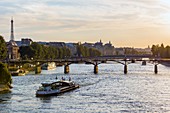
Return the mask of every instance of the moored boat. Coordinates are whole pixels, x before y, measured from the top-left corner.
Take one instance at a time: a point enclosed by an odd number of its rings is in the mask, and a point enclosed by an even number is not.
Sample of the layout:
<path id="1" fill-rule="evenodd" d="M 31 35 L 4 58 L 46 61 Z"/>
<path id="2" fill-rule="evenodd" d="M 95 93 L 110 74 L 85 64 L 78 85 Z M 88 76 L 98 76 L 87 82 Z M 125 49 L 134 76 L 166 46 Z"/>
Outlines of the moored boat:
<path id="1" fill-rule="evenodd" d="M 18 69 L 17 71 L 12 71 L 10 72 L 12 76 L 24 76 L 26 73 L 26 71 L 22 69 Z"/>
<path id="2" fill-rule="evenodd" d="M 65 92 L 76 89 L 77 88 L 79 88 L 79 85 L 74 83 L 73 81 L 69 81 L 61 80 L 59 81 L 58 81 L 50 83 L 42 83 L 42 86 L 40 87 L 39 88 L 36 92 L 36 96 L 47 96 L 58 95 Z"/>
<path id="3" fill-rule="evenodd" d="M 42 70 L 48 70 L 56 68 L 56 66 L 55 62 L 49 62 L 51 63 L 46 63 L 42 65 Z"/>

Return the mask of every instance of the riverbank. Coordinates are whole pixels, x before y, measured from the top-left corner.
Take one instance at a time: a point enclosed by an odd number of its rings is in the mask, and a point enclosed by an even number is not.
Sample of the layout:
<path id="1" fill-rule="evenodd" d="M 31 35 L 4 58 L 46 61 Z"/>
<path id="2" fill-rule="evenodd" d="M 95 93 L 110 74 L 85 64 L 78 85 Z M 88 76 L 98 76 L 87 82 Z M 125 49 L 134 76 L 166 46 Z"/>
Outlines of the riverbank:
<path id="1" fill-rule="evenodd" d="M 12 78 L 10 73 L 7 68 L 7 65 L 6 65 L 1 62 L 0 63 L 0 92 L 9 90 L 13 87 L 11 86 L 12 80 Z"/>
<path id="2" fill-rule="evenodd" d="M 7 91 L 8 91 L 13 87 L 9 84 L 0 84 L 0 92 Z"/>
<path id="3" fill-rule="evenodd" d="M 34 66 L 30 66 L 30 64 L 24 64 L 24 65 L 20 67 L 14 66 L 8 66 L 8 69 L 12 76 L 21 76 L 25 75 L 31 71 L 35 71 L 35 67 Z"/>

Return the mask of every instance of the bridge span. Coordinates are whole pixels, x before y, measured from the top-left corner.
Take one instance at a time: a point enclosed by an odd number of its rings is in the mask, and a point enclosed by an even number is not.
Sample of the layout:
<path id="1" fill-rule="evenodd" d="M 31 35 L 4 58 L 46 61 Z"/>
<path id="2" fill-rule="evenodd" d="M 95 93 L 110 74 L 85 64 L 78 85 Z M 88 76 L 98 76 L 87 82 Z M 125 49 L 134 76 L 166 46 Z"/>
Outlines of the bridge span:
<path id="1" fill-rule="evenodd" d="M 123 55 L 115 56 L 117 55 L 113 56 L 108 56 L 90 57 L 73 57 L 61 59 L 56 59 L 38 60 L 12 60 L 2 61 L 8 63 L 9 66 L 11 64 L 22 65 L 26 63 L 35 64 L 36 66 L 37 67 L 44 63 L 51 62 L 55 62 L 56 64 L 60 64 L 64 65 L 64 72 L 65 74 L 69 73 L 69 65 L 75 63 L 81 63 L 90 64 L 94 65 L 94 73 L 97 74 L 98 72 L 98 65 L 102 63 L 106 63 L 107 61 L 111 61 L 124 65 L 124 74 L 127 74 L 128 72 L 128 64 L 135 63 L 137 61 L 143 62 L 145 64 L 147 62 L 149 62 L 153 64 L 154 66 L 154 71 L 156 75 L 158 72 L 158 67 L 157 65 L 161 63 L 165 63 L 170 64 L 170 59 L 154 58 L 150 55 L 126 55 L 128 56 Z"/>

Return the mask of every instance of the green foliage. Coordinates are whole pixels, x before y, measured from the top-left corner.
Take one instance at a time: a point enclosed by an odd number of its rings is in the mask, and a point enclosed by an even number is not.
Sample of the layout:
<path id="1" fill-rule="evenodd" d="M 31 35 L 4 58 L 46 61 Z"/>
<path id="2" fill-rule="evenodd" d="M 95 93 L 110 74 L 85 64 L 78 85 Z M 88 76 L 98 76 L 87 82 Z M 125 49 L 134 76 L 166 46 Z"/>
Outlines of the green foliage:
<path id="1" fill-rule="evenodd" d="M 59 50 L 59 58 L 63 58 L 63 53 L 62 48 L 57 49 Z"/>
<path id="2" fill-rule="evenodd" d="M 7 49 L 5 41 L 3 37 L 1 35 L 0 38 L 0 60 L 2 60 L 6 58 L 7 54 Z"/>
<path id="3" fill-rule="evenodd" d="M 33 58 L 36 59 L 40 59 L 44 58 L 44 53 L 43 55 L 44 51 L 43 50 L 44 46 L 39 44 L 35 42 L 34 41 L 31 45 L 31 48 L 33 48 Z"/>
<path id="4" fill-rule="evenodd" d="M 77 45 L 77 55 L 80 56 L 78 57 L 83 56 L 84 51 L 83 50 L 84 47 L 80 44 L 81 45 Z"/>
<path id="5" fill-rule="evenodd" d="M 88 48 L 80 44 L 78 45 L 77 46 L 77 54 L 80 58 L 80 56 L 86 57 L 90 56 L 91 57 L 97 56 L 101 56 L 101 52 L 98 50 L 94 48 Z"/>
<path id="6" fill-rule="evenodd" d="M 22 59 L 29 59 L 34 57 L 35 51 L 31 46 L 21 46 L 19 50 L 19 51 L 21 55 Z"/>
<path id="7" fill-rule="evenodd" d="M 11 75 L 8 70 L 6 65 L 0 62 L 0 84 L 5 84 L 13 82 L 12 81 Z"/>
<path id="8" fill-rule="evenodd" d="M 101 54 L 102 53 L 98 50 L 94 48 L 90 48 L 89 51 L 89 56 L 95 57 L 93 56 L 100 56 Z"/>
<path id="9" fill-rule="evenodd" d="M 68 57 L 72 54 L 71 53 L 69 49 L 65 47 L 61 48 L 57 48 L 52 46 L 48 46 L 48 47 L 37 43 L 35 42 L 33 43 L 29 46 L 21 46 L 20 49 L 21 58 L 24 59 L 33 59 L 31 58 L 36 59 L 51 59 L 64 58 Z"/>
<path id="10" fill-rule="evenodd" d="M 159 54 L 159 45 L 152 45 L 151 52 L 152 50 L 153 56 L 158 56 Z"/>
<path id="11" fill-rule="evenodd" d="M 47 47 L 49 48 L 44 48 L 45 59 L 53 59 L 57 58 L 58 54 L 58 50 L 56 48 L 52 47 Z"/>
<path id="12" fill-rule="evenodd" d="M 166 58 L 170 58 L 170 46 L 163 47 L 165 46 L 162 44 L 160 45 L 162 46 L 156 45 L 152 45 L 151 51 L 152 51 L 153 56 L 157 57 Z"/>
<path id="13" fill-rule="evenodd" d="M 133 48 L 125 48 L 125 54 L 128 55 L 132 55 L 139 54 L 141 53 L 137 53 L 139 52 Z"/>

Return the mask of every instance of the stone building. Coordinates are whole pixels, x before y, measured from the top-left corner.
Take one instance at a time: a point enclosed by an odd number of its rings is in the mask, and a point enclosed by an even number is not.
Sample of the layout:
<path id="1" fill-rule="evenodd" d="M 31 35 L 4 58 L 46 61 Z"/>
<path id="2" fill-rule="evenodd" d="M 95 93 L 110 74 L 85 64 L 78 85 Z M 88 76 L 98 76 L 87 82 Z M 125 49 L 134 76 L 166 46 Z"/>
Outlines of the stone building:
<path id="1" fill-rule="evenodd" d="M 84 46 L 88 48 L 94 48 L 94 44 L 92 43 L 88 43 L 86 42 L 82 44 Z"/>
<path id="2" fill-rule="evenodd" d="M 77 52 L 77 43 L 66 43 L 66 47 L 70 49 L 71 55 L 72 56 L 76 56 Z"/>
<path id="3" fill-rule="evenodd" d="M 110 40 L 108 44 L 107 42 L 104 46 L 104 48 L 103 55 L 107 56 L 108 55 L 114 55 L 115 53 L 114 45 L 113 47 L 111 43 Z"/>
<path id="4" fill-rule="evenodd" d="M 49 42 L 49 46 L 52 46 L 61 48 L 66 46 L 65 42 Z"/>
<path id="5" fill-rule="evenodd" d="M 97 42 L 94 44 L 94 48 L 98 49 L 101 53 L 101 54 L 105 56 L 110 55 L 114 55 L 115 53 L 114 45 L 113 47 L 111 43 L 110 40 L 108 44 L 107 42 L 104 46 L 101 40 L 99 41 L 101 42 Z"/>
<path id="6" fill-rule="evenodd" d="M 101 53 L 103 56 L 104 52 L 104 49 L 102 41 L 100 39 L 100 42 L 96 42 L 94 45 L 94 48 L 98 49 Z"/>
<path id="7" fill-rule="evenodd" d="M 19 48 L 16 43 L 16 42 L 11 40 L 7 43 L 7 47 L 8 57 L 7 59 L 17 60 L 20 59 Z"/>
<path id="8" fill-rule="evenodd" d="M 21 45 L 24 46 L 29 46 L 33 43 L 32 39 L 26 38 L 22 38 L 21 41 Z"/>

